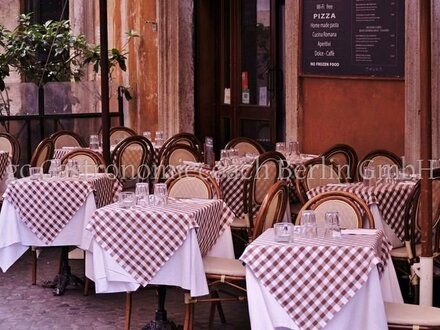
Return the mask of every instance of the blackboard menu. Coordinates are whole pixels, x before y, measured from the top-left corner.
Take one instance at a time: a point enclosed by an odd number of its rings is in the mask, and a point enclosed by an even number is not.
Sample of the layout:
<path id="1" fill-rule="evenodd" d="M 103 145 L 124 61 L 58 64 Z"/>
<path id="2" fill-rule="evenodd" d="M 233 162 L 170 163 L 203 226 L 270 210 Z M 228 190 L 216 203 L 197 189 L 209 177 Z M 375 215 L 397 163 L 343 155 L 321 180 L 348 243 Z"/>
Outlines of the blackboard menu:
<path id="1" fill-rule="evenodd" d="M 404 0 L 302 0 L 302 74 L 330 75 L 357 75 L 402 77 L 404 73 Z"/>

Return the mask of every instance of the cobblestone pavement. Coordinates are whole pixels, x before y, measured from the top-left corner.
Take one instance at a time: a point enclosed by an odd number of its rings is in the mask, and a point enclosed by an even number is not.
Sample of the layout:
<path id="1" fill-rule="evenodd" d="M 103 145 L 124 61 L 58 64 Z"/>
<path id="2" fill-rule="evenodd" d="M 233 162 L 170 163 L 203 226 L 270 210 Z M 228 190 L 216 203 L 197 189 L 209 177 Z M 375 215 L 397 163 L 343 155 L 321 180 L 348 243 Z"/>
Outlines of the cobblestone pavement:
<path id="1" fill-rule="evenodd" d="M 31 260 L 29 252 L 25 253 L 5 274 L 0 271 L 0 330 L 80 329 L 122 329 L 124 322 L 124 313 L 125 293 L 105 294 L 96 294 L 92 293 L 88 296 L 84 296 L 80 287 L 69 287 L 63 296 L 53 296 L 52 290 L 41 287 L 42 281 L 53 279 L 59 264 L 60 248 L 45 248 L 41 254 L 38 261 L 37 285 L 31 285 Z M 154 314 L 156 307 L 156 290 L 148 287 L 133 293 L 133 305 L 131 329 L 140 329 L 154 318 Z M 215 318 L 214 329 L 238 329 L 243 330 L 250 329 L 247 307 L 247 303 L 239 302 L 225 302 L 223 306 L 227 320 L 227 324 L 221 324 L 217 313 Z M 179 325 L 183 324 L 184 303 L 183 290 L 179 288 L 169 288 L 167 292 L 166 307 L 169 318 Z M 210 304 L 200 302 L 196 307 L 194 329 L 207 329 Z M 71 260 L 72 272 L 82 277 L 84 264 L 82 260 Z"/>

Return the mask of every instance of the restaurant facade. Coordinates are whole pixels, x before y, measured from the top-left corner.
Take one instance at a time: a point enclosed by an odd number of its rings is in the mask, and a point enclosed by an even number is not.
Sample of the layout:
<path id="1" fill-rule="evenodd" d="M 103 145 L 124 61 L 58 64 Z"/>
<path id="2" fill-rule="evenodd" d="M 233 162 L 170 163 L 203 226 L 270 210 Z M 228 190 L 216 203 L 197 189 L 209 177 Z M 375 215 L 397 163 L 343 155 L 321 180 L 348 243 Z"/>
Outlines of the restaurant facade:
<path id="1" fill-rule="evenodd" d="M 195 132 L 199 137 L 212 136 L 218 148 L 234 136 L 246 136 L 256 139 L 269 149 L 278 141 L 299 140 L 302 152 L 319 153 L 337 142 L 352 145 L 361 157 L 373 149 L 386 149 L 405 156 L 407 162 L 415 162 L 419 157 L 420 131 L 420 56 L 418 1 L 290 0 L 107 0 L 109 46 L 127 50 L 127 70 L 112 72 L 112 88 L 118 85 L 129 86 L 134 99 L 124 102 L 124 123 L 138 132 L 164 130 L 168 136 L 180 131 Z M 20 13 L 31 11 L 43 21 L 45 12 L 67 10 L 74 32 L 84 34 L 90 42 L 99 43 L 99 2 L 87 0 L 66 1 L 8 0 L 0 3 L 0 22 L 12 30 Z M 440 12 L 439 3 L 432 1 L 432 69 L 433 157 L 439 158 L 439 57 Z M 140 36 L 127 43 L 126 31 L 134 30 Z M 84 79 L 99 80 L 99 76 L 90 71 Z M 21 77 L 12 75 L 8 82 L 19 82 Z"/>

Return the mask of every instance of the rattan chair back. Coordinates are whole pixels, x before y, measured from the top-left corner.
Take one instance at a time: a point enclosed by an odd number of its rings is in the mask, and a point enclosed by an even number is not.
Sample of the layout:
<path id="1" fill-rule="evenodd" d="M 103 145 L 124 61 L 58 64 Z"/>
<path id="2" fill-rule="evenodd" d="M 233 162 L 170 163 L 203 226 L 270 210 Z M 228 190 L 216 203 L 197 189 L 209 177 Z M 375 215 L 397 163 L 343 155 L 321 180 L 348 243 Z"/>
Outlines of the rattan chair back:
<path id="1" fill-rule="evenodd" d="M 55 149 L 60 149 L 63 147 L 77 147 L 79 148 L 84 147 L 82 148 L 87 147 L 87 145 L 84 140 L 81 136 L 74 132 L 64 130 L 53 133 L 50 137 L 54 144 Z"/>
<path id="2" fill-rule="evenodd" d="M 6 151 L 10 153 L 9 154 L 11 158 L 11 163 L 13 164 L 17 164 L 19 163 L 20 155 L 20 145 L 18 139 L 16 138 L 12 135 L 8 133 L 4 132 L 0 133 L 0 150 Z"/>
<path id="3" fill-rule="evenodd" d="M 264 153 L 265 151 L 262 145 L 260 144 L 256 141 L 252 139 L 245 137 L 238 137 L 231 140 L 225 145 L 225 149 L 229 149 L 233 148 L 237 149 L 240 156 L 245 156 L 247 152 L 248 153 L 251 153 L 260 155 Z"/>
<path id="4" fill-rule="evenodd" d="M 318 157 L 323 157 L 333 163 L 338 168 L 338 172 L 343 172 L 345 177 L 348 182 L 355 182 L 358 163 L 358 157 L 356 152 L 351 146 L 344 144 L 336 144 L 325 151 Z"/>

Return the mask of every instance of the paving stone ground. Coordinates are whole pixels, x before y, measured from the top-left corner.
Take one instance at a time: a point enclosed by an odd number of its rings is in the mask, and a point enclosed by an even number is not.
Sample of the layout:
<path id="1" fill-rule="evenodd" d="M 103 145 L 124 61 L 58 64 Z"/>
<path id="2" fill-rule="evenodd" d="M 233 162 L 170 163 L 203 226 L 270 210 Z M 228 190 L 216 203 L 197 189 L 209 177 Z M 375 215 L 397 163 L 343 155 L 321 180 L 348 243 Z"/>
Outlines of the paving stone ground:
<path id="1" fill-rule="evenodd" d="M 5 274 L 0 271 L 0 330 L 21 330 L 80 329 L 122 329 L 124 322 L 124 313 L 125 293 L 105 294 L 96 294 L 92 293 L 88 296 L 84 296 L 81 287 L 69 287 L 63 296 L 53 296 L 52 290 L 41 287 L 43 281 L 53 279 L 59 264 L 60 248 L 45 248 L 41 254 L 38 261 L 37 285 L 31 285 L 31 257 L 29 252 L 25 253 Z M 147 287 L 139 290 L 133 294 L 133 305 L 131 329 L 140 329 L 154 318 L 154 314 L 156 307 L 156 289 Z M 238 329 L 243 330 L 250 329 L 247 307 L 245 302 L 228 302 L 223 304 L 227 320 L 226 325 L 220 322 L 217 314 L 215 318 L 214 329 Z M 169 318 L 179 325 L 183 324 L 184 301 L 182 288 L 168 288 L 166 300 L 166 307 Z M 208 329 L 208 320 L 210 305 L 206 303 L 198 303 L 196 307 L 194 329 Z M 83 260 L 71 260 L 72 272 L 83 277 Z"/>

